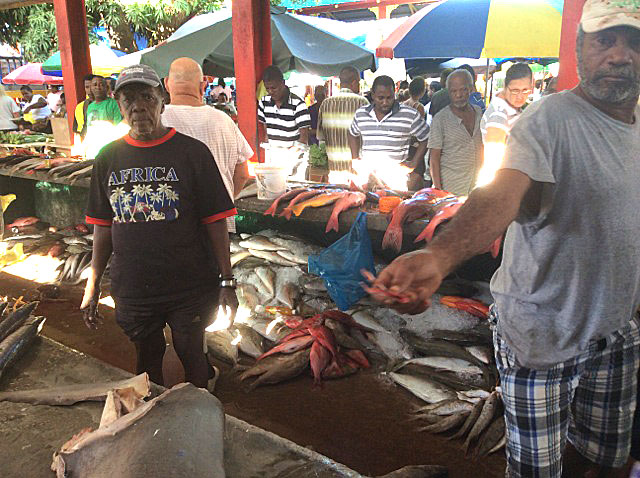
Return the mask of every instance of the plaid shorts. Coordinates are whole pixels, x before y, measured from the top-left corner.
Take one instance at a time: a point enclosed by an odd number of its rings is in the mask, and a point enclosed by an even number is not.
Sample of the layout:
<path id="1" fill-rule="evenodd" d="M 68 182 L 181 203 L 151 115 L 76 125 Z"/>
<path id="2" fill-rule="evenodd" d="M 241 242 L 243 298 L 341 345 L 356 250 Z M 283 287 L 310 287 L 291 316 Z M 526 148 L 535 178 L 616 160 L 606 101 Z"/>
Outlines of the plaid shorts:
<path id="1" fill-rule="evenodd" d="M 584 457 L 597 464 L 610 467 L 622 467 L 628 459 L 631 442 L 632 425 L 636 401 L 637 374 L 640 361 L 640 323 L 635 317 L 629 325 L 605 338 L 592 342 L 587 351 L 570 360 L 542 370 L 526 368 L 519 365 L 513 353 L 494 327 L 494 342 L 497 366 L 499 371 L 505 412 L 507 443 L 507 477 L 562 477 L 562 455 L 567 439 Z M 491 321 L 495 324 L 498 320 L 496 308 L 491 307 Z"/>

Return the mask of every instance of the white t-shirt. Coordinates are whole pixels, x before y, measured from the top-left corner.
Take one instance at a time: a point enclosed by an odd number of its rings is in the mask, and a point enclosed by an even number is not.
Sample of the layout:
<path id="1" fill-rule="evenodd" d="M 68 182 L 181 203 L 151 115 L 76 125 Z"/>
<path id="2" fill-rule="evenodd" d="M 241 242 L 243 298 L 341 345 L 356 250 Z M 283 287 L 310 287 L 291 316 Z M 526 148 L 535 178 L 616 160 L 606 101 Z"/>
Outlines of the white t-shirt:
<path id="1" fill-rule="evenodd" d="M 32 117 L 36 120 L 48 118 L 51 114 L 51 111 L 48 105 L 44 107 L 31 109 L 29 112 L 34 116 Z M 45 100 L 43 96 L 38 94 L 34 94 L 31 101 L 26 104 L 25 108 L 32 105 L 36 103 L 41 99 Z"/>
<path id="2" fill-rule="evenodd" d="M 62 92 L 52 93 L 54 92 L 52 92 L 47 95 L 47 102 L 51 111 L 55 113 L 57 113 L 60 107 L 61 100 L 61 96 Z"/>
<path id="3" fill-rule="evenodd" d="M 20 112 L 20 108 L 11 97 L 4 95 L 0 97 L 0 130 L 17 130 L 18 126 L 11 120 L 13 117 L 13 113 Z"/>
<path id="4" fill-rule="evenodd" d="M 250 146 L 234 122 L 227 114 L 212 107 L 204 105 L 199 107 L 178 105 L 167 105 L 162 116 L 163 125 L 174 128 L 179 132 L 200 140 L 208 146 L 220 171 L 225 186 L 231 198 L 234 199 L 233 182 L 233 176 L 236 165 L 243 163 L 253 156 L 253 152 Z M 227 227 L 230 232 L 235 232 L 235 218 L 227 218 Z"/>

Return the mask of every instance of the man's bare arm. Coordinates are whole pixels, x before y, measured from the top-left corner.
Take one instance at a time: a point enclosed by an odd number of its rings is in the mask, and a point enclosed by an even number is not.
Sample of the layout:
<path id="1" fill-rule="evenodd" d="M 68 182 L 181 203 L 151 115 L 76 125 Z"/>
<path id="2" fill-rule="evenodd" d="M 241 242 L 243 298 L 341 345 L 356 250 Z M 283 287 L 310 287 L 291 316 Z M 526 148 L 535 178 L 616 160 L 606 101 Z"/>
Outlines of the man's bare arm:
<path id="1" fill-rule="evenodd" d="M 88 328 L 96 329 L 100 323 L 101 319 L 97 311 L 97 302 L 99 298 L 100 290 L 100 283 L 108 262 L 113 250 L 112 244 L 111 227 L 94 225 L 94 236 L 91 267 L 85 288 L 83 299 L 80 308 L 84 310 L 83 318 Z"/>
<path id="2" fill-rule="evenodd" d="M 441 156 L 442 150 L 440 149 L 431 148 L 430 151 L 429 161 L 430 167 L 430 174 L 432 178 L 433 183 L 433 187 L 438 189 L 442 189 L 441 170 Z"/>
<path id="3" fill-rule="evenodd" d="M 360 157 L 361 142 L 361 138 L 358 136 L 354 136 L 350 133 L 348 133 L 348 142 L 351 152 L 352 159 L 356 159 Z"/>
<path id="4" fill-rule="evenodd" d="M 226 221 L 220 220 L 206 225 L 207 234 L 211 243 L 214 256 L 222 277 L 230 277 L 232 274 L 230 260 L 230 253 L 229 238 Z"/>
<path id="5" fill-rule="evenodd" d="M 460 264 L 472 257 L 488 250 L 493 241 L 500 236 L 517 216 L 524 198 L 533 183 L 529 176 L 519 171 L 511 169 L 503 169 L 498 172 L 493 182 L 485 187 L 473 190 L 465 204 L 446 227 L 434 238 L 428 249 L 442 258 L 442 263 L 447 274 Z"/>
<path id="6" fill-rule="evenodd" d="M 234 169 L 233 180 L 233 187 L 234 197 L 243 189 L 246 183 L 250 179 L 248 168 L 248 162 L 244 160 L 244 162 L 236 164 Z"/>
<path id="7" fill-rule="evenodd" d="M 300 135 L 299 142 L 304 144 L 307 145 L 309 144 L 309 128 L 307 127 L 303 127 L 299 129 Z"/>

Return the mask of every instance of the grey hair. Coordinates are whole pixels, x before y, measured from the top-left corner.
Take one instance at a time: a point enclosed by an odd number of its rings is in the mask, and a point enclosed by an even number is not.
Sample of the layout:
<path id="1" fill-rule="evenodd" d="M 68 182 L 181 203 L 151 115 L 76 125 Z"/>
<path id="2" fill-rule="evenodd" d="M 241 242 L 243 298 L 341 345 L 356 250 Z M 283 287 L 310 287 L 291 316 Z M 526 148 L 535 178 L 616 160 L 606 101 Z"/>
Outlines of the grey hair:
<path id="1" fill-rule="evenodd" d="M 451 79 L 457 76 L 463 76 L 467 82 L 470 87 L 474 87 L 474 81 L 472 75 L 465 69 L 457 69 L 452 72 L 451 72 L 447 78 L 446 83 L 446 88 L 449 89 L 449 84 L 450 86 Z"/>

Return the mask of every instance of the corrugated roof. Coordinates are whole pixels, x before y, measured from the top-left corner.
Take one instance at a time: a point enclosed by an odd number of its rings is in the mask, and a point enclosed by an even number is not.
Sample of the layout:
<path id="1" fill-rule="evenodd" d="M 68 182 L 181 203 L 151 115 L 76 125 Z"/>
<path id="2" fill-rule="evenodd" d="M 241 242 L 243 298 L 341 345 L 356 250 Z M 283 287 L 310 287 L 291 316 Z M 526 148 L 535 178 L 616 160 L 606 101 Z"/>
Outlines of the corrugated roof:
<path id="1" fill-rule="evenodd" d="M 354 3 L 354 0 L 285 0 L 281 2 L 280 1 L 279 6 L 289 9 L 293 9 L 298 10 L 298 9 L 321 6 L 325 6 L 337 4 L 348 3 Z"/>

